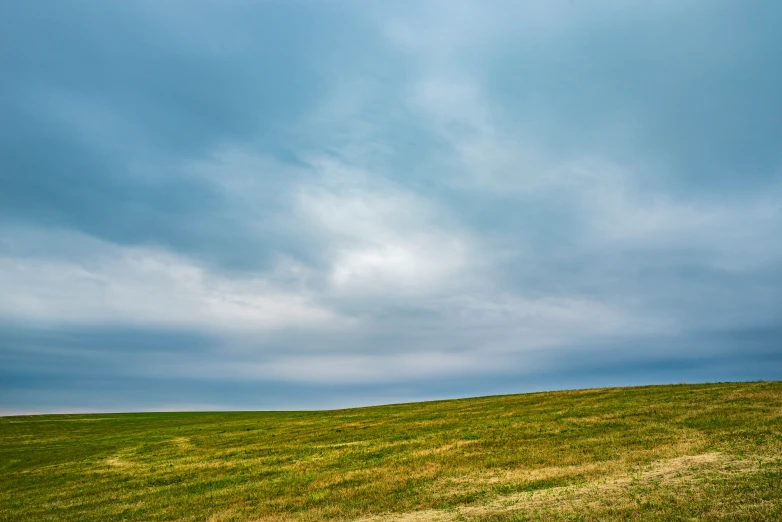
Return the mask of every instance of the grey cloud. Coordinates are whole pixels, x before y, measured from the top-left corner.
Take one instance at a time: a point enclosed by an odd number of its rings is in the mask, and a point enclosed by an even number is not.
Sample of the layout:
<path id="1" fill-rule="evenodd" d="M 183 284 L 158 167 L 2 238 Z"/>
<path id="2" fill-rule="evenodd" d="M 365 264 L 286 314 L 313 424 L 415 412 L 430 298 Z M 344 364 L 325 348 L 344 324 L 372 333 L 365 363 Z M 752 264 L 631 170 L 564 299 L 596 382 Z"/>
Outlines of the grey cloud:
<path id="1" fill-rule="evenodd" d="M 55 411 L 133 411 L 199 409 L 305 409 L 339 407 L 453 397 L 587 387 L 667 383 L 778 378 L 782 363 L 778 348 L 782 333 L 778 328 L 703 332 L 683 338 L 632 339 L 634 350 L 628 350 L 628 340 L 562 349 L 545 354 L 549 363 L 530 365 L 528 360 L 519 359 L 502 373 L 470 373 L 432 379 L 371 383 L 288 382 L 275 379 L 258 380 L 219 376 L 206 379 L 174 373 L 169 375 L 145 375 L 124 361 L 105 358 L 98 362 L 89 353 L 106 353 L 108 345 L 128 355 L 159 352 L 162 345 L 185 356 L 214 348 L 212 341 L 198 337 L 122 330 L 51 332 L 46 336 L 38 332 L 18 331 L 0 336 L 2 363 L 0 413 Z M 62 339 L 71 339 L 64 347 Z"/>
<path id="2" fill-rule="evenodd" d="M 241 252 L 249 248 L 264 262 L 271 253 L 242 219 L 230 211 L 231 204 L 209 180 L 198 179 L 181 169 L 194 162 L 211 160 L 214 152 L 227 143 L 252 145 L 253 151 L 286 162 L 301 162 L 290 148 L 296 136 L 295 122 L 314 109 L 334 80 L 336 61 L 360 56 L 367 48 L 351 46 L 350 37 L 362 38 L 364 30 L 353 13 L 334 6 L 306 10 L 281 2 L 260 8 L 238 4 L 230 12 L 206 3 L 179 4 L 189 15 L 181 18 L 174 3 L 108 4 L 88 1 L 59 5 L 10 4 L 3 6 L 4 78 L 2 111 L 4 122 L 0 135 L 3 160 L 1 217 L 7 221 L 73 227 L 108 240 L 128 244 L 159 243 L 238 268 L 248 265 Z M 287 173 L 269 169 L 255 174 L 267 180 L 267 194 L 260 194 L 257 204 L 272 210 L 280 207 L 275 192 L 284 192 Z"/>
<path id="3" fill-rule="evenodd" d="M 782 272 L 780 184 L 779 33 L 782 11 L 775 3 L 661 2 L 642 6 L 573 2 L 530 2 L 368 4 L 330 2 L 306 7 L 287 2 L 165 3 L 36 5 L 19 3 L 0 6 L 3 47 L 0 116 L 0 346 L 2 410 L 316 407 L 581 386 L 778 377 Z"/>

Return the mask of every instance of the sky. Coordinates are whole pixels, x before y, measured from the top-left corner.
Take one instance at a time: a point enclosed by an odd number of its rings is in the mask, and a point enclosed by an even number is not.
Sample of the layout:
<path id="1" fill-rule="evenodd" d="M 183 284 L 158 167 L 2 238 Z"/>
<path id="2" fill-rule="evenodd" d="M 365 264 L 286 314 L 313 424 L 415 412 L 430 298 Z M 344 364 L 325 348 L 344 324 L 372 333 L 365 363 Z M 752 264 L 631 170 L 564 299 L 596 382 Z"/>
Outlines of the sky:
<path id="1" fill-rule="evenodd" d="M 640 384 L 782 379 L 782 3 L 768 1 L 394 1 L 50 1 L 0 2 L 0 413 L 183 410 L 316 409 L 529 391 Z"/>

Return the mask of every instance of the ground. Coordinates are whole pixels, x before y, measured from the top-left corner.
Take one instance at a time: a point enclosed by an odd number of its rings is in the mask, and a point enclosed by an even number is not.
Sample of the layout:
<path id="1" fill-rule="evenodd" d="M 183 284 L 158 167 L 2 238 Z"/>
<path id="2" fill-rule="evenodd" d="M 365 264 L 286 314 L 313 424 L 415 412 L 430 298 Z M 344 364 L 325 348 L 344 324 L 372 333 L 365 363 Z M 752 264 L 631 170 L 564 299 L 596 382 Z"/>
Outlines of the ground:
<path id="1" fill-rule="evenodd" d="M 599 389 L 501 396 L 320 412 L 166 413 L 0 417 L 0 520 L 29 521 L 179 520 L 202 521 L 290 521 L 351 520 L 374 521 L 670 520 L 782 520 L 782 381 Z"/>

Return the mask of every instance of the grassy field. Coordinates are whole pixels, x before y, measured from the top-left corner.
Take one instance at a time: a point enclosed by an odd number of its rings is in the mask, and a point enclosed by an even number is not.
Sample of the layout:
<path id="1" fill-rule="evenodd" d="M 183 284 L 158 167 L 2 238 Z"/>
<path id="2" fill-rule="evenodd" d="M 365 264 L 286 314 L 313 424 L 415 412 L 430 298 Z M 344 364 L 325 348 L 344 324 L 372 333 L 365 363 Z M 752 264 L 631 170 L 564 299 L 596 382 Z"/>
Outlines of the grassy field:
<path id="1" fill-rule="evenodd" d="M 452 520 L 473 521 L 576 520 L 782 520 L 782 382 L 760 382 L 602 389 L 502 396 L 321 412 L 163 413 L 0 417 L 0 520 L 27 521 L 184 520 L 200 521 L 259 520 Z"/>

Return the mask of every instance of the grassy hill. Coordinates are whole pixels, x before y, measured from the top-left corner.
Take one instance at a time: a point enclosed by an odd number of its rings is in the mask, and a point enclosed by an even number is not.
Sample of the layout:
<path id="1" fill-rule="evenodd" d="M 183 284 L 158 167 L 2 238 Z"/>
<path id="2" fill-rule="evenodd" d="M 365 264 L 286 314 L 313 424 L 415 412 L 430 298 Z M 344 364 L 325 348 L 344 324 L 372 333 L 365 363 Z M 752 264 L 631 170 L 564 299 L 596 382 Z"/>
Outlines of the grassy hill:
<path id="1" fill-rule="evenodd" d="M 163 413 L 0 417 L 0 520 L 27 521 L 183 520 L 201 521 L 258 520 L 494 520 L 782 520 L 782 382 L 764 382 L 601 389 L 501 396 L 320 412 Z"/>

